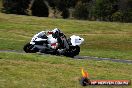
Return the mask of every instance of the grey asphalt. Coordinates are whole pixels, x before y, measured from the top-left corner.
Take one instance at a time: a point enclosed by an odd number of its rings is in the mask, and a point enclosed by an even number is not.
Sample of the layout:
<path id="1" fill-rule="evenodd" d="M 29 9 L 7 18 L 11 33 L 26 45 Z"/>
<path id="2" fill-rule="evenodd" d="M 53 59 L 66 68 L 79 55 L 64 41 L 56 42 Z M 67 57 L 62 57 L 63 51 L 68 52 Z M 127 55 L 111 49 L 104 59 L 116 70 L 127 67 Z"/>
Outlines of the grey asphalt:
<path id="1" fill-rule="evenodd" d="M 74 59 L 82 60 L 86 59 L 87 60 L 92 60 L 103 61 L 101 60 L 105 61 L 109 61 L 121 63 L 127 63 L 132 64 L 132 60 L 129 60 L 119 59 L 105 58 L 98 57 L 86 56 L 75 56 Z M 26 53 L 24 51 L 20 51 L 12 50 L 0 50 L 0 52 L 11 52 L 22 53 Z M 41 55 L 43 55 L 42 53 Z"/>
<path id="2" fill-rule="evenodd" d="M 132 64 L 132 60 L 117 59 L 107 58 L 96 57 L 86 56 L 76 56 L 73 58 L 78 59 L 82 59 L 93 60 L 102 61 L 100 60 L 109 61 L 122 63 L 128 63 Z"/>

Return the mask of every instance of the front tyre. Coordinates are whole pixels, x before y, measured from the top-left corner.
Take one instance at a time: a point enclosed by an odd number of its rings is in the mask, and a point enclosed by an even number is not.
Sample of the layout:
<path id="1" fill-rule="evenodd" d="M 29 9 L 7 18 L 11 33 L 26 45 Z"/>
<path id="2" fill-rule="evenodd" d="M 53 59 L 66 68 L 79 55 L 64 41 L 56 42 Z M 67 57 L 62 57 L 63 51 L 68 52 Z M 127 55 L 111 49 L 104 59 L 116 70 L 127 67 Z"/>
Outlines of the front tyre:
<path id="1" fill-rule="evenodd" d="M 24 44 L 23 50 L 27 53 L 35 53 L 35 51 L 34 50 L 30 50 L 34 47 L 32 44 L 28 43 L 25 45 Z"/>

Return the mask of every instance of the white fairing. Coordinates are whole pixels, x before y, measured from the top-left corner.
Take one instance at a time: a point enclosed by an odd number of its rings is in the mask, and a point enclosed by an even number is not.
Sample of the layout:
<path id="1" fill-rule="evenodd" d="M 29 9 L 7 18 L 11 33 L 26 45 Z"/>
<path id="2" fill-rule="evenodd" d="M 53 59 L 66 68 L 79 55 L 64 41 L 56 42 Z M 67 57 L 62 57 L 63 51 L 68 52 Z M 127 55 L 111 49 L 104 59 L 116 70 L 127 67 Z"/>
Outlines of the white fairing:
<path id="1" fill-rule="evenodd" d="M 34 40 L 35 41 L 45 41 L 45 39 L 39 38 L 38 39 L 38 35 L 39 35 L 44 33 L 45 35 L 45 31 L 42 31 L 34 35 L 30 42 L 30 44 L 35 44 Z"/>
<path id="2" fill-rule="evenodd" d="M 46 41 L 47 40 L 48 42 L 48 46 L 52 48 L 52 49 L 56 49 L 58 46 L 57 39 L 52 37 L 52 34 L 51 34 L 47 36 L 48 38 L 49 39 L 46 39 L 38 38 L 36 35 L 31 39 L 30 44 L 34 45 L 35 43 L 35 41 Z"/>
<path id="3" fill-rule="evenodd" d="M 73 46 L 80 45 L 81 45 L 84 40 L 84 39 L 78 36 L 74 35 L 73 35 L 69 38 L 71 38 L 71 42 Z"/>
<path id="4" fill-rule="evenodd" d="M 35 44 L 34 40 L 37 38 L 32 38 L 32 41 L 31 39 L 30 44 L 34 45 Z"/>

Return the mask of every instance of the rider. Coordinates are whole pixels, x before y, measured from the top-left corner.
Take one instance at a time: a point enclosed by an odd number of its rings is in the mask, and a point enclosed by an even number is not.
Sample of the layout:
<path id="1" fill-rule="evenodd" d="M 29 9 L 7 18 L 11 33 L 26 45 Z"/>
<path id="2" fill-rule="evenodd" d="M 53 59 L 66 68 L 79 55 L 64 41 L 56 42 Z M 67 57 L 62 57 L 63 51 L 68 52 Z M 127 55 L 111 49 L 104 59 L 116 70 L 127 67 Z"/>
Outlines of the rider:
<path id="1" fill-rule="evenodd" d="M 56 39 L 57 39 L 58 45 L 57 53 L 63 54 L 61 53 L 64 52 L 64 47 L 63 50 L 61 49 L 62 50 L 58 49 L 63 46 L 63 44 L 62 46 L 63 42 L 61 38 L 66 38 L 66 36 L 59 30 L 61 29 L 56 28 L 51 31 L 42 31 L 34 35 L 31 41 L 36 41 L 34 40 L 38 39 L 42 41 L 46 41 L 47 42 L 49 35 L 53 34 L 52 35 L 52 37 Z M 40 52 L 42 52 L 41 50 Z"/>
<path id="2" fill-rule="evenodd" d="M 31 41 L 34 41 L 39 38 L 40 39 L 44 41 L 47 41 L 48 35 L 52 34 L 54 37 L 54 38 L 58 37 L 61 32 L 58 28 L 56 28 L 51 31 L 42 31 L 34 35 Z"/>

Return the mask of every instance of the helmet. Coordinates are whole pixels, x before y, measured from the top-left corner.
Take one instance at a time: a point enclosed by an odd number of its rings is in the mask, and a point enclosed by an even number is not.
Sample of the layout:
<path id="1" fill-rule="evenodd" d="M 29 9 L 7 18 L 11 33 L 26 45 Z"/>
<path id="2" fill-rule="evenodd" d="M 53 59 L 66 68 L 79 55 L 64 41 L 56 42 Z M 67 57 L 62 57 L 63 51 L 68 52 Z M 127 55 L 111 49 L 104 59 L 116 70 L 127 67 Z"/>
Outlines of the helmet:
<path id="1" fill-rule="evenodd" d="M 60 33 L 61 32 L 60 29 L 56 28 L 52 30 L 53 33 L 57 33 L 55 32 Z"/>
<path id="2" fill-rule="evenodd" d="M 56 28 L 52 30 L 53 34 L 52 34 L 54 38 L 59 38 L 61 36 L 62 32 L 61 33 L 60 29 Z"/>

